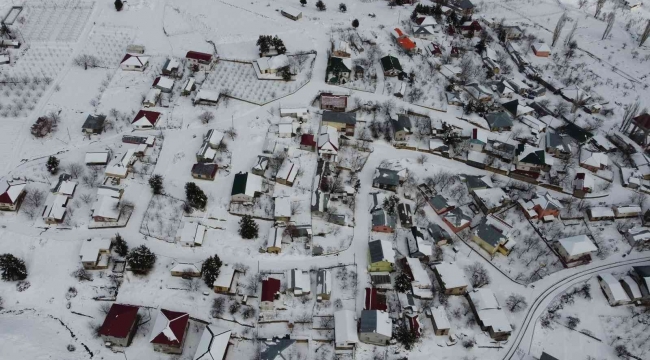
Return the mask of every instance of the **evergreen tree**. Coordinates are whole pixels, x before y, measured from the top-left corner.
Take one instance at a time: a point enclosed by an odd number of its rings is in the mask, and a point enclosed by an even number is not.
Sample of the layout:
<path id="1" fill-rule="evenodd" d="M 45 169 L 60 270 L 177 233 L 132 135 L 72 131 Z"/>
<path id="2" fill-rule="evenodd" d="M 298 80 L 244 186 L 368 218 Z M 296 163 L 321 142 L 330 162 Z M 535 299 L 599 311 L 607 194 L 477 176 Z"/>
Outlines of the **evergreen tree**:
<path id="1" fill-rule="evenodd" d="M 326 6 L 322 0 L 318 0 L 317 4 L 316 2 L 316 6 L 320 11 L 324 11 L 326 10 Z"/>
<path id="2" fill-rule="evenodd" d="M 307 1 L 305 0 L 300 0 L 300 4 L 304 7 L 307 3 Z"/>
<path id="3" fill-rule="evenodd" d="M 154 195 L 157 195 L 162 194 L 163 190 L 163 176 L 161 175 L 156 174 L 152 176 L 151 176 L 149 180 L 149 184 L 152 190 Z"/>
<path id="4" fill-rule="evenodd" d="M 411 14 L 410 19 L 415 22 L 418 16 L 418 14 L 417 7 L 416 10 L 415 8 Z"/>
<path id="5" fill-rule="evenodd" d="M 411 288 L 411 281 L 408 276 L 405 273 L 401 272 L 395 279 L 395 289 L 399 292 L 404 293 L 410 290 Z"/>
<path id="6" fill-rule="evenodd" d="M 239 223 L 240 227 L 239 232 L 240 236 L 245 239 L 250 239 L 257 238 L 259 229 L 258 226 L 251 216 L 245 214 L 241 219 Z"/>
<path id="7" fill-rule="evenodd" d="M 46 164 L 47 171 L 51 173 L 53 175 L 57 174 L 59 165 L 59 160 L 54 156 L 50 156 Z"/>
<path id="8" fill-rule="evenodd" d="M 135 273 L 146 274 L 151 270 L 155 263 L 156 259 L 156 255 L 149 250 L 144 244 L 131 250 L 128 254 L 126 259 L 131 269 Z"/>
<path id="9" fill-rule="evenodd" d="M 346 4 L 342 3 L 341 4 L 340 2 L 339 9 L 341 12 L 345 12 L 347 11 L 347 7 Z"/>
<path id="10" fill-rule="evenodd" d="M 10 281 L 23 280 L 27 277 L 27 273 L 25 264 L 23 260 L 18 258 L 11 254 L 8 253 L 0 255 L 0 269 L 2 272 L 1 278 L 5 281 Z"/>
<path id="11" fill-rule="evenodd" d="M 358 19 L 354 19 L 352 23 L 352 27 L 356 29 L 357 27 L 358 29 L 359 23 Z"/>
<path id="12" fill-rule="evenodd" d="M 288 81 L 292 80 L 291 79 L 291 74 L 290 67 L 288 66 L 286 66 L 279 69 L 280 76 L 281 75 L 283 80 Z"/>
<path id="13" fill-rule="evenodd" d="M 185 184 L 186 197 L 187 201 L 191 207 L 198 209 L 204 209 L 207 204 L 207 197 L 203 191 L 193 182 L 189 182 Z"/>
<path id="14" fill-rule="evenodd" d="M 260 35 L 256 44 L 259 48 L 260 54 L 265 54 L 269 52 L 271 44 L 270 45 L 271 39 L 272 39 L 270 35 Z"/>
<path id="15" fill-rule="evenodd" d="M 123 8 L 123 2 L 120 0 L 115 0 L 114 4 L 117 11 L 121 11 Z"/>
<path id="16" fill-rule="evenodd" d="M 286 48 L 282 40 L 277 36 L 275 36 L 271 41 L 272 46 L 274 47 L 278 54 L 285 54 L 286 52 Z"/>
<path id="17" fill-rule="evenodd" d="M 115 239 L 114 249 L 116 253 L 120 256 L 125 257 L 128 253 L 128 246 L 126 242 L 121 236 L 119 233 L 117 233 Z"/>
<path id="18" fill-rule="evenodd" d="M 203 262 L 201 272 L 202 270 L 202 276 L 205 283 L 208 287 L 212 288 L 214 285 L 214 283 L 220 273 L 220 269 L 222 265 L 222 262 L 216 253 L 214 256 L 209 257 Z"/>

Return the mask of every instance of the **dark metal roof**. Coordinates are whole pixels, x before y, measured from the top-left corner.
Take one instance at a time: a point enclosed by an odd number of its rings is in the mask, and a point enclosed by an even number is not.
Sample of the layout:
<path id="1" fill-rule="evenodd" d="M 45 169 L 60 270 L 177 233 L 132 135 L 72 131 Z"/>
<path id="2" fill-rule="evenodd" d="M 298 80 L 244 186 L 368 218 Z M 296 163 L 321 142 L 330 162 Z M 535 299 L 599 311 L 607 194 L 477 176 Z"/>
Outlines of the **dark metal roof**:
<path id="1" fill-rule="evenodd" d="M 491 129 L 495 128 L 497 129 L 509 127 L 513 127 L 513 123 L 510 116 L 504 112 L 499 112 L 495 113 L 491 113 L 484 116 L 489 125 Z M 504 108 L 505 108 L 507 104 L 503 104 Z M 516 115 L 516 106 L 514 112 Z"/>
<path id="2" fill-rule="evenodd" d="M 381 243 L 380 240 L 376 240 L 369 243 L 369 249 L 371 261 L 371 263 L 382 261 L 385 259 L 384 256 Z"/>
<path id="3" fill-rule="evenodd" d="M 371 333 L 377 331 L 377 320 L 378 322 L 377 316 L 378 310 L 363 310 L 361 314 L 360 324 L 359 331 L 361 333 Z"/>
<path id="4" fill-rule="evenodd" d="M 323 112 L 322 117 L 323 122 L 331 122 L 348 124 L 352 125 L 356 124 L 356 118 L 355 114 L 340 112 L 336 112 L 327 110 Z"/>
<path id="5" fill-rule="evenodd" d="M 382 209 L 377 209 L 372 214 L 372 226 L 387 226 L 391 228 L 391 229 L 395 229 L 396 225 L 396 218 L 388 213 Z"/>
<path id="6" fill-rule="evenodd" d="M 217 164 L 209 163 L 197 163 L 193 165 L 191 172 L 192 174 L 210 176 L 210 177 L 214 177 L 218 169 L 218 165 Z"/>
<path id="7" fill-rule="evenodd" d="M 104 115 L 99 115 L 95 116 L 91 115 L 88 115 L 88 116 L 84 123 L 82 127 L 82 129 L 86 129 L 99 130 L 103 129 L 106 116 Z"/>
<path id="8" fill-rule="evenodd" d="M 427 229 L 430 235 L 434 240 L 435 242 L 439 242 L 443 240 L 452 240 L 451 236 L 448 232 L 438 225 L 434 223 L 430 223 Z"/>
<path id="9" fill-rule="evenodd" d="M 411 208 L 409 204 L 403 203 L 399 203 L 397 208 L 398 210 L 398 214 L 401 222 L 404 223 L 411 223 L 412 221 L 412 217 Z"/>
<path id="10" fill-rule="evenodd" d="M 383 185 L 388 185 L 395 186 L 399 185 L 399 176 L 397 171 L 383 168 L 377 168 L 378 173 L 372 181 Z"/>
<path id="11" fill-rule="evenodd" d="M 391 123 L 394 131 L 396 132 L 406 130 L 410 132 L 412 127 L 411 122 L 409 117 L 401 114 L 400 116 L 399 114 L 397 120 L 391 119 Z"/>
<path id="12" fill-rule="evenodd" d="M 243 173 L 239 172 L 241 173 L 235 174 L 231 195 L 234 195 L 241 194 L 245 193 L 248 174 L 249 173 Z"/>
<path id="13" fill-rule="evenodd" d="M 384 71 L 392 70 L 403 71 L 403 70 L 400 63 L 398 59 L 392 56 L 389 55 L 382 58 L 381 59 L 381 64 Z"/>
<path id="14" fill-rule="evenodd" d="M 499 245 L 506 237 L 494 227 L 486 223 L 484 218 L 478 226 L 476 232 L 477 236 L 487 243 L 495 247 Z"/>
<path id="15" fill-rule="evenodd" d="M 443 196 L 440 194 L 430 198 L 428 200 L 432 207 L 436 210 L 440 210 L 445 208 L 449 206 L 447 199 Z"/>

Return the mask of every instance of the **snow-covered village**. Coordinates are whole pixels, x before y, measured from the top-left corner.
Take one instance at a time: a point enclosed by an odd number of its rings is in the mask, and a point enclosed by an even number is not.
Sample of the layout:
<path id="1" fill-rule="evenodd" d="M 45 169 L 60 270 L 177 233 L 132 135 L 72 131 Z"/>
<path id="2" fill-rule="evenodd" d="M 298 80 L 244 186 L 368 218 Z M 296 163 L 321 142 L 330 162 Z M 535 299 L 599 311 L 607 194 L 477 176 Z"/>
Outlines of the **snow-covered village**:
<path id="1" fill-rule="evenodd" d="M 650 2 L 635 0 L 0 0 L 0 205 L 0 359 L 203 360 L 650 360 L 650 40 Z"/>

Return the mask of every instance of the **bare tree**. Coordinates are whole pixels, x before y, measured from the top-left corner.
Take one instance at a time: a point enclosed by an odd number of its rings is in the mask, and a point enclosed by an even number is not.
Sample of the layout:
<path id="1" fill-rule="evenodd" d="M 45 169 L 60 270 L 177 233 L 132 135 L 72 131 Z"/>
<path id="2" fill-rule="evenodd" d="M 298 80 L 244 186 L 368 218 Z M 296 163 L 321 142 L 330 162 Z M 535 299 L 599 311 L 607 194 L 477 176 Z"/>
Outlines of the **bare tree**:
<path id="1" fill-rule="evenodd" d="M 479 262 L 476 262 L 468 266 L 464 269 L 470 274 L 470 281 L 473 287 L 478 288 L 490 284 L 491 280 L 487 271 L 485 267 Z"/>
<path id="2" fill-rule="evenodd" d="M 506 300 L 506 304 L 508 308 L 511 312 L 517 312 L 523 310 L 527 307 L 527 303 L 525 299 L 522 295 L 512 293 Z"/>
<path id="3" fill-rule="evenodd" d="M 647 39 L 650 35 L 650 19 L 648 19 L 643 33 L 642 34 L 640 39 L 639 46 L 643 46 L 643 45 Z"/>
<path id="4" fill-rule="evenodd" d="M 604 32 L 602 36 L 601 40 L 603 40 L 609 36 L 615 22 L 615 12 L 610 12 L 607 17 L 607 24 Z"/>
<path id="5" fill-rule="evenodd" d="M 34 189 L 30 191 L 26 194 L 25 200 L 25 204 L 29 206 L 29 207 L 38 208 L 41 206 L 45 198 L 45 193 L 43 190 L 39 189 Z"/>
<path id="6" fill-rule="evenodd" d="M 206 111 L 199 115 L 199 118 L 203 124 L 206 124 L 213 120 L 215 116 L 214 115 L 212 112 Z"/>
<path id="7" fill-rule="evenodd" d="M 93 55 L 92 55 L 83 54 L 78 56 L 74 59 L 74 63 L 75 65 L 84 67 L 84 70 L 87 70 L 89 67 L 92 68 L 98 67 L 100 62 L 98 58 Z"/>
<path id="8" fill-rule="evenodd" d="M 559 18 L 554 30 L 552 38 L 552 47 L 554 47 L 561 34 L 562 31 L 567 19 L 566 13 L 563 13 L 561 17 Z"/>
<path id="9" fill-rule="evenodd" d="M 565 39 L 565 43 L 564 41 L 565 46 L 567 46 L 572 42 L 578 25 L 578 21 L 576 20 L 575 20 L 572 27 L 570 31 Z"/>
<path id="10" fill-rule="evenodd" d="M 607 0 L 597 0 L 596 5 L 596 9 L 594 17 L 597 18 L 600 14 L 603 7 L 606 1 Z"/>
<path id="11" fill-rule="evenodd" d="M 69 173 L 73 178 L 77 178 L 83 174 L 84 172 L 84 168 L 81 164 L 77 163 L 71 163 L 67 165 L 67 170 Z"/>
<path id="12" fill-rule="evenodd" d="M 232 127 L 228 129 L 224 132 L 227 135 L 233 140 L 237 137 L 237 132 L 235 128 L 233 127 Z"/>
<path id="13" fill-rule="evenodd" d="M 639 110 L 640 106 L 640 102 L 638 99 L 632 104 L 628 105 L 625 109 L 620 130 L 625 133 L 629 128 L 631 126 L 632 120 L 637 114 Z"/>

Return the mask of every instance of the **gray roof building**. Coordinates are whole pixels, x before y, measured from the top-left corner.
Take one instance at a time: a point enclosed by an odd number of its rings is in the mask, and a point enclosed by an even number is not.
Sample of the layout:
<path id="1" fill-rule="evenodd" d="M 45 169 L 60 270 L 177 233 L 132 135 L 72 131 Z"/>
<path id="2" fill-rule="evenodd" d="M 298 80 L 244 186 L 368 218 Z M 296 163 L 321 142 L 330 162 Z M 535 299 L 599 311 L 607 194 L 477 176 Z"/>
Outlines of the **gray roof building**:
<path id="1" fill-rule="evenodd" d="M 380 185 L 397 186 L 399 185 L 399 178 L 398 171 L 382 168 L 377 168 L 374 176 L 373 183 L 380 184 Z"/>
<path id="2" fill-rule="evenodd" d="M 283 359 L 282 352 L 295 343 L 295 340 L 289 338 L 288 334 L 285 338 L 275 338 L 271 341 L 264 342 L 266 348 L 261 352 L 260 356 L 260 360 L 275 360 L 279 358 Z"/>
<path id="3" fill-rule="evenodd" d="M 411 132 L 412 126 L 410 119 L 408 116 L 400 114 L 399 116 L 398 114 L 397 120 L 391 118 L 391 122 L 394 132 L 402 131 Z"/>
<path id="4" fill-rule="evenodd" d="M 427 228 L 427 230 L 429 234 L 434 241 L 435 243 L 448 241 L 453 240 L 451 236 L 448 232 L 438 225 L 434 223 L 430 223 Z"/>
<path id="5" fill-rule="evenodd" d="M 395 216 L 388 214 L 384 209 L 378 209 L 372 212 L 372 227 L 379 226 L 386 226 L 392 229 L 396 229 L 396 220 Z"/>
<path id="6" fill-rule="evenodd" d="M 92 115 L 88 115 L 83 125 L 82 124 L 82 129 L 87 131 L 100 132 L 102 131 L 104 127 L 104 123 L 106 119 L 106 115 L 98 115 L 96 116 Z"/>
<path id="7" fill-rule="evenodd" d="M 500 129 L 509 128 L 513 126 L 512 120 L 508 114 L 504 112 L 498 112 L 496 113 L 485 114 L 485 118 L 489 125 L 490 129 Z"/>
<path id="8" fill-rule="evenodd" d="M 356 118 L 355 114 L 340 112 L 336 112 L 327 110 L 322 113 L 322 121 L 325 122 L 344 123 L 342 124 L 356 125 Z"/>
<path id="9" fill-rule="evenodd" d="M 476 235 L 486 242 L 496 248 L 499 244 L 505 243 L 508 239 L 503 233 L 493 226 L 486 223 L 486 219 L 484 218 L 477 227 L 475 231 Z"/>

